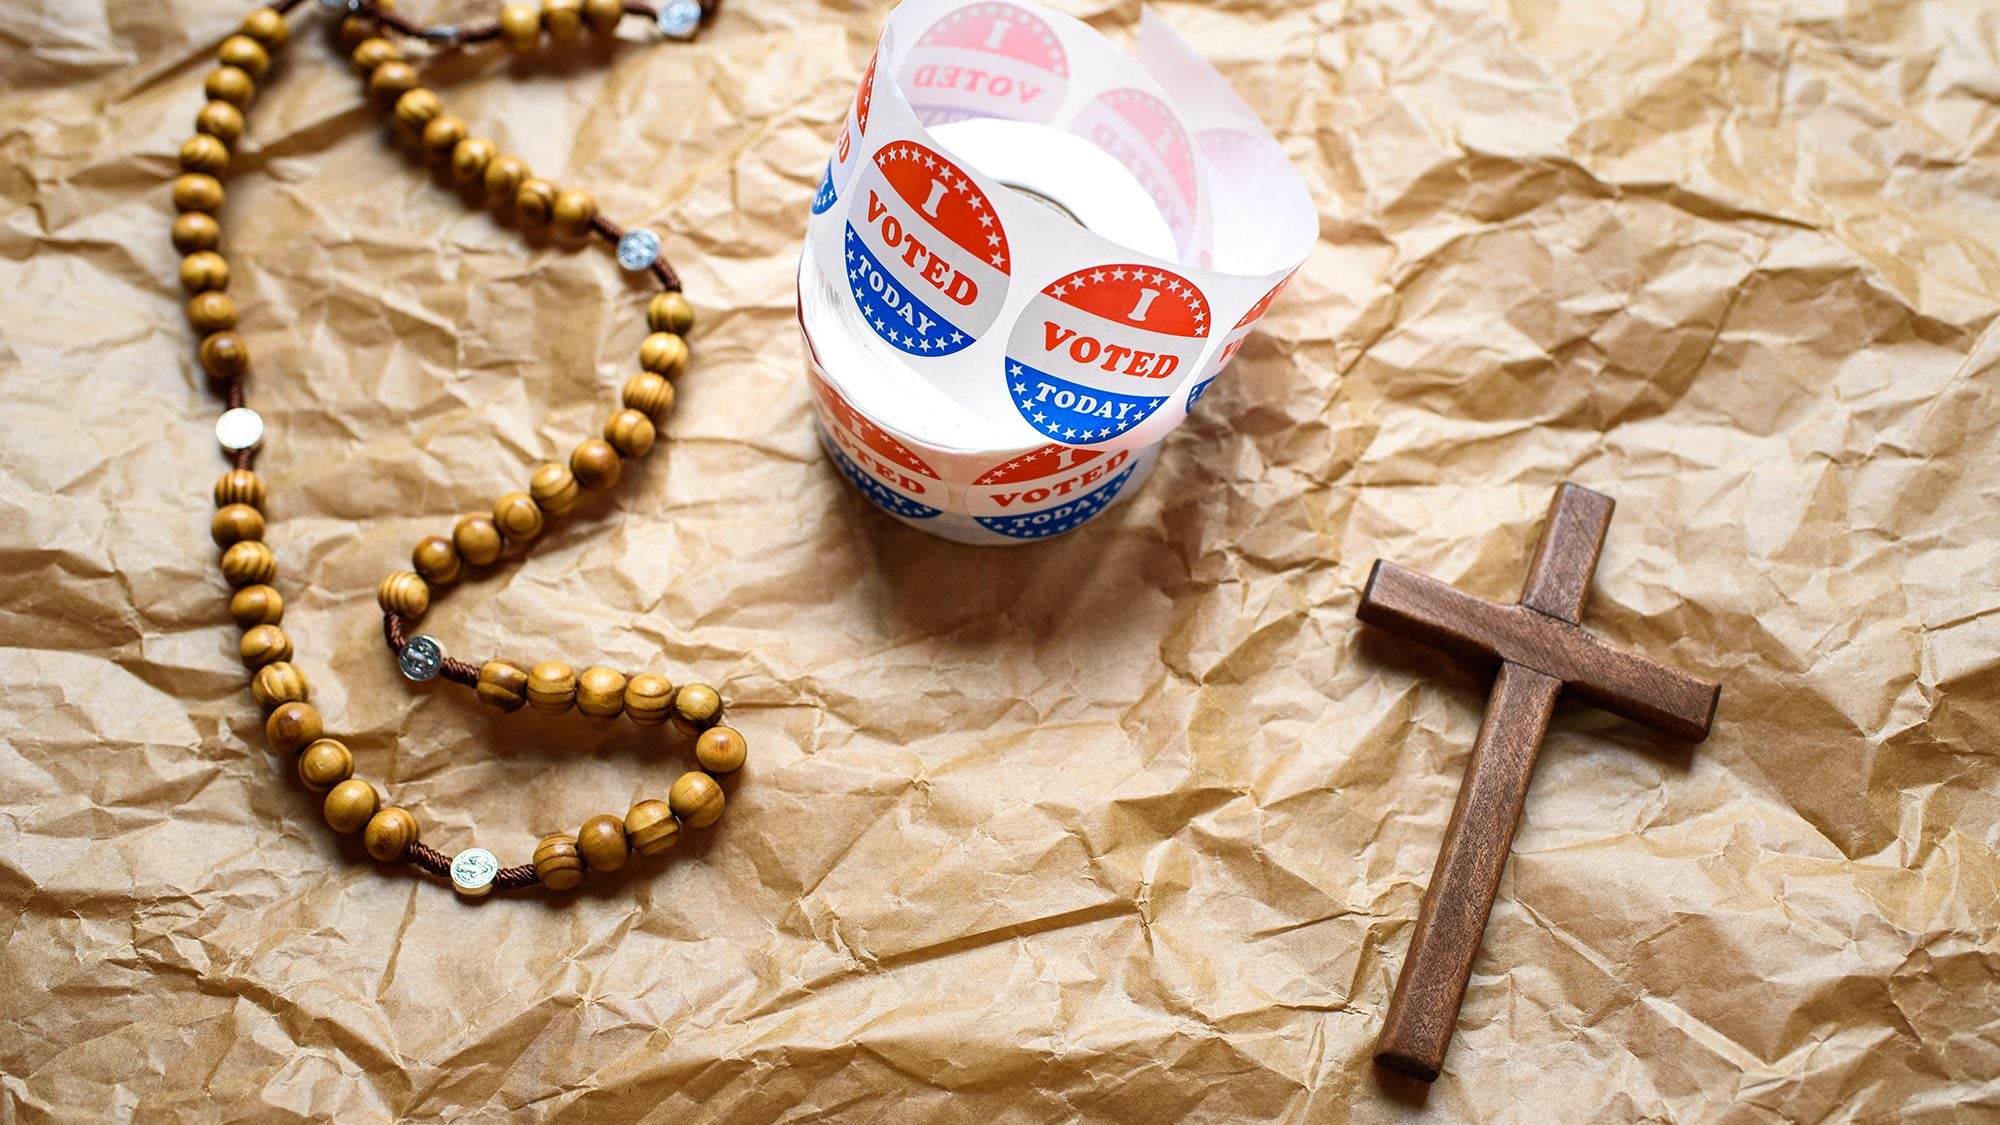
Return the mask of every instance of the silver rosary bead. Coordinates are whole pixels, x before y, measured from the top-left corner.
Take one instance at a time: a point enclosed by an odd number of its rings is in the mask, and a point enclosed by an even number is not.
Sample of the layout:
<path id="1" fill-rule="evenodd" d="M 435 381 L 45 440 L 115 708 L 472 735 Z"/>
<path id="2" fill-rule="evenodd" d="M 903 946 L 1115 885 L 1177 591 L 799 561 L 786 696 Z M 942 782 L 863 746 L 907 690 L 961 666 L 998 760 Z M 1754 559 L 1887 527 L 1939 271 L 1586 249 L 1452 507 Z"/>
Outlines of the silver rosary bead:
<path id="1" fill-rule="evenodd" d="M 670 38 L 684 40 L 692 38 L 699 26 L 702 16 L 702 7 L 696 0 L 665 0 L 658 10 L 656 21 L 661 33 Z"/>
<path id="2" fill-rule="evenodd" d="M 239 452 L 255 448 L 261 443 L 265 427 L 261 416 L 255 411 L 246 407 L 237 407 L 225 411 L 218 419 L 215 425 L 216 438 L 223 448 L 232 452 Z"/>
<path id="3" fill-rule="evenodd" d="M 399 656 L 399 663 L 402 673 L 409 679 L 416 682 L 427 682 L 437 677 L 442 670 L 445 654 L 439 642 L 429 635 L 419 635 L 408 640 Z"/>

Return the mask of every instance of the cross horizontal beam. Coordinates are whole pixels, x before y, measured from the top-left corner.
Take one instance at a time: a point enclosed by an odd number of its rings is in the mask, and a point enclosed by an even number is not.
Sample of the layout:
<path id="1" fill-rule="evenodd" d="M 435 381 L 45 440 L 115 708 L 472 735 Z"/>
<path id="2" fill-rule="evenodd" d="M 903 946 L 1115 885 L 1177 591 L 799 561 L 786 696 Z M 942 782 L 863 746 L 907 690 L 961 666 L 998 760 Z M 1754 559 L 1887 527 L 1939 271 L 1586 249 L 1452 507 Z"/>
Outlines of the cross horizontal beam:
<path id="1" fill-rule="evenodd" d="M 1683 739 L 1699 742 L 1708 734 L 1720 691 L 1719 685 L 1602 644 L 1577 625 L 1523 605 L 1498 603 L 1465 593 L 1449 585 L 1385 561 L 1375 563 L 1357 611 L 1361 619 L 1480 663 L 1508 662 L 1521 665 L 1560 681 L 1565 691 L 1612 712 Z"/>

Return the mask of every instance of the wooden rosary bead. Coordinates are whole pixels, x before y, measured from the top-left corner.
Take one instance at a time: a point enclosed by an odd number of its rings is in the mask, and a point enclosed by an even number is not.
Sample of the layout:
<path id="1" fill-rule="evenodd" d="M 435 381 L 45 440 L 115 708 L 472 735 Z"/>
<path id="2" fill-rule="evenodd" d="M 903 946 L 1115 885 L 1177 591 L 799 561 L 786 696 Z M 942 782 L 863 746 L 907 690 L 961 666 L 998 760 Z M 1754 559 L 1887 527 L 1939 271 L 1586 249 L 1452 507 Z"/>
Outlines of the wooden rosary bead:
<path id="1" fill-rule="evenodd" d="M 699 764 L 711 774 L 727 774 L 739 769 L 747 759 L 747 741 L 741 733 L 729 726 L 717 725 L 703 732 L 696 741 L 695 752 Z"/>
<path id="2" fill-rule="evenodd" d="M 442 102 L 434 92 L 424 87 L 415 87 L 400 94 L 394 104 L 391 114 L 399 124 L 413 131 L 421 130 L 427 123 L 442 114 L 444 109 Z"/>
<path id="3" fill-rule="evenodd" d="M 387 863 L 402 859 L 410 846 L 418 841 L 418 826 L 413 814 L 400 807 L 389 807 L 377 811 L 366 824 L 363 837 L 366 850 L 377 861 Z"/>
<path id="4" fill-rule="evenodd" d="M 205 173 L 183 173 L 174 180 L 172 191 L 173 202 L 178 210 L 184 212 L 203 212 L 211 214 L 221 208 L 225 198 L 223 187 L 218 179 Z"/>
<path id="5" fill-rule="evenodd" d="M 270 585 L 257 584 L 247 586 L 235 591 L 230 600 L 229 609 L 232 618 L 241 629 L 264 624 L 276 625 L 281 623 L 284 611 L 284 602 L 279 592 Z"/>
<path id="6" fill-rule="evenodd" d="M 580 496 L 580 488 L 574 475 L 568 467 L 558 463 L 545 463 L 537 468 L 529 481 L 529 493 L 539 508 L 552 515 L 561 515 L 570 511 Z"/>
<path id="7" fill-rule="evenodd" d="M 528 673 L 527 698 L 532 709 L 545 714 L 560 714 L 568 711 L 575 702 L 577 690 L 577 676 L 568 664 L 557 661 L 550 661 L 536 664 Z"/>
<path id="8" fill-rule="evenodd" d="M 679 825 L 667 803 L 656 799 L 647 799 L 634 804 L 626 815 L 622 826 L 631 848 L 645 856 L 656 856 L 670 849 L 678 840 Z"/>
<path id="9" fill-rule="evenodd" d="M 245 123 L 241 111 L 227 101 L 211 100 L 198 112 L 195 123 L 196 131 L 212 136 L 225 145 L 233 147 L 241 138 L 245 129 Z"/>
<path id="10" fill-rule="evenodd" d="M 505 494 L 496 502 L 493 518 L 495 525 L 506 539 L 518 542 L 532 539 L 543 531 L 544 520 L 542 511 L 528 493 L 516 491 Z"/>
<path id="11" fill-rule="evenodd" d="M 476 694 L 480 702 L 511 713 L 527 702 L 527 691 L 530 681 L 529 674 L 508 661 L 492 660 L 482 665 L 477 678 Z"/>
<path id="12" fill-rule="evenodd" d="M 641 365 L 645 370 L 657 373 L 671 379 L 679 376 L 684 369 L 688 356 L 688 349 L 683 339 L 675 333 L 656 331 L 646 337 L 641 346 Z"/>
<path id="13" fill-rule="evenodd" d="M 652 298 L 647 308 L 647 319 L 651 331 L 669 333 L 684 337 L 691 328 L 694 320 L 694 308 L 682 293 L 675 291 L 665 291 Z"/>
<path id="14" fill-rule="evenodd" d="M 265 531 L 265 522 L 261 513 L 255 508 L 242 504 L 229 504 L 217 510 L 211 522 L 211 535 L 218 547 L 226 548 L 239 541 L 263 539 Z"/>
<path id="15" fill-rule="evenodd" d="M 536 50 L 541 30 L 541 16 L 537 9 L 525 3 L 510 3 L 503 6 L 499 19 L 501 36 L 509 50 L 516 54 L 526 54 Z"/>
<path id="16" fill-rule="evenodd" d="M 541 839 L 534 852 L 533 861 L 538 879 L 550 890 L 559 892 L 573 889 L 582 882 L 584 865 L 575 840 L 565 835 L 552 835 Z"/>
<path id="17" fill-rule="evenodd" d="M 642 371 L 628 380 L 623 389 L 622 400 L 626 407 L 642 412 L 657 422 L 671 413 L 676 397 L 673 385 L 662 376 L 655 373 Z"/>
<path id="18" fill-rule="evenodd" d="M 554 200 L 552 215 L 554 224 L 559 231 L 569 236 L 579 236 L 586 233 L 597 214 L 597 205 L 593 195 L 579 188 L 561 191 Z"/>
<path id="19" fill-rule="evenodd" d="M 418 542 L 412 553 L 412 567 L 425 582 L 434 586 L 448 585 L 457 579 L 461 570 L 460 556 L 451 539 L 440 536 L 428 536 Z"/>
<path id="20" fill-rule="evenodd" d="M 224 330 L 205 336 L 198 348 L 198 358 L 205 372 L 214 379 L 223 380 L 238 377 L 247 370 L 249 362 L 248 346 L 234 330 Z"/>
<path id="21" fill-rule="evenodd" d="M 614 32 L 623 14 L 623 0 L 583 0 L 583 14 L 592 31 L 602 35 Z"/>
<path id="22" fill-rule="evenodd" d="M 246 504 L 260 509 L 266 498 L 265 487 L 261 479 L 254 471 L 243 469 L 232 469 L 217 479 L 213 489 L 214 500 L 218 507 L 234 504 Z"/>
<path id="23" fill-rule="evenodd" d="M 296 771 L 302 783 L 311 790 L 324 793 L 352 777 L 354 764 L 350 750 L 339 740 L 323 738 L 308 746 L 300 755 L 296 764 Z"/>
<path id="24" fill-rule="evenodd" d="M 584 861 L 591 869 L 608 873 L 618 870 L 628 860 L 629 848 L 622 819 L 611 814 L 602 814 L 586 819 L 577 835 L 577 847 Z"/>
<path id="25" fill-rule="evenodd" d="M 451 169 L 454 179 L 461 184 L 470 184 L 482 180 L 489 163 L 498 153 L 492 141 L 477 137 L 467 137 L 457 142 L 451 151 Z"/>
<path id="26" fill-rule="evenodd" d="M 290 660 L 293 653 L 291 640 L 278 625 L 260 624 L 246 630 L 239 642 L 239 653 L 247 668 L 258 669 L 272 663 Z"/>
<path id="27" fill-rule="evenodd" d="M 596 491 L 607 489 L 616 484 L 621 472 L 621 463 L 617 452 L 608 442 L 601 439 L 589 439 L 576 446 L 570 461 L 570 468 L 579 485 L 585 490 Z"/>
<path id="28" fill-rule="evenodd" d="M 420 618 L 427 612 L 430 602 L 430 588 L 418 574 L 407 570 L 389 574 L 378 586 L 378 606 L 386 613 L 394 613 L 410 619 Z"/>
<path id="29" fill-rule="evenodd" d="M 309 697 L 309 684 L 303 673 L 293 664 L 281 661 L 267 664 L 258 670 L 252 680 L 252 695 L 266 712 L 284 703 L 306 701 Z"/>
<path id="30" fill-rule="evenodd" d="M 299 701 L 285 702 L 271 711 L 266 721 L 267 740 L 274 750 L 284 753 L 299 753 L 325 735 L 321 716 L 311 704 Z"/>
<path id="31" fill-rule="evenodd" d="M 632 676 L 626 685 L 624 697 L 624 711 L 635 724 L 645 726 L 659 726 L 667 721 L 673 694 L 673 685 L 664 677 L 649 673 Z"/>
<path id="32" fill-rule="evenodd" d="M 346 835 L 361 831 L 378 810 L 380 801 L 379 796 L 373 786 L 362 780 L 350 778 L 337 783 L 328 793 L 323 804 L 323 813 L 328 824 L 335 832 Z"/>
<path id="33" fill-rule="evenodd" d="M 367 78 L 368 94 L 380 104 L 391 105 L 406 92 L 417 87 L 418 77 L 413 67 L 399 60 L 392 60 L 379 64 Z"/>
<path id="34" fill-rule="evenodd" d="M 284 47 L 288 41 L 289 31 L 287 20 L 283 14 L 267 6 L 254 8 L 244 19 L 241 28 L 243 34 L 255 40 L 269 51 L 275 51 Z"/>
<path id="35" fill-rule="evenodd" d="M 276 574 L 276 559 L 270 548 L 260 541 L 247 540 L 233 544 L 226 549 L 221 560 L 221 568 L 225 578 L 232 587 L 243 587 L 255 584 L 269 584 Z"/>
<path id="36" fill-rule="evenodd" d="M 656 430 L 650 418 L 644 413 L 635 409 L 627 408 L 615 412 L 607 421 L 604 431 L 604 438 L 622 455 L 635 458 L 645 456 L 655 444 Z"/>
<path id="37" fill-rule="evenodd" d="M 196 133 L 183 142 L 179 154 L 179 163 L 183 171 L 218 176 L 226 170 L 229 160 L 229 148 L 216 138 L 206 133 Z"/>
<path id="38" fill-rule="evenodd" d="M 346 16 L 342 21 L 339 29 L 340 39 L 343 49 L 351 52 L 362 43 L 380 34 L 380 25 L 375 19 L 357 13 Z M 373 6 L 377 12 L 394 12 L 394 0 L 376 0 Z"/>
<path id="39" fill-rule="evenodd" d="M 244 70 L 253 81 L 261 81 L 267 72 L 270 60 L 269 54 L 262 44 L 246 35 L 231 35 L 218 46 L 217 57 L 221 63 Z"/>
<path id="40" fill-rule="evenodd" d="M 673 814 L 688 828 L 703 828 L 712 824 L 723 814 L 724 794 L 715 780 L 706 773 L 690 771 L 678 778 L 669 791 L 668 802 Z"/>
<path id="41" fill-rule="evenodd" d="M 229 269 L 226 259 L 213 250 L 203 250 L 185 256 L 180 264 L 179 275 L 184 288 L 191 293 L 226 289 L 229 281 Z"/>
<path id="42" fill-rule="evenodd" d="M 680 688 L 675 694 L 671 717 L 674 727 L 683 734 L 696 735 L 716 724 L 720 717 L 722 705 L 719 695 L 711 686 L 692 682 Z"/>
<path id="43" fill-rule="evenodd" d="M 220 226 L 211 215 L 197 210 L 189 210 L 177 216 L 172 226 L 172 243 L 176 250 L 186 253 L 213 248 L 219 244 Z M 183 201 L 177 181 L 175 196 L 177 206 Z"/>
<path id="44" fill-rule="evenodd" d="M 205 335 L 235 327 L 237 319 L 237 309 L 232 297 L 218 290 L 208 290 L 196 294 L 188 303 L 187 316 L 190 325 L 197 333 Z"/>
<path id="45" fill-rule="evenodd" d="M 490 159 L 483 174 L 482 182 L 491 201 L 505 207 L 513 206 L 518 190 L 532 176 L 529 166 L 520 158 L 509 155 L 497 155 Z"/>
<path id="46" fill-rule="evenodd" d="M 581 0 L 542 0 L 541 22 L 553 42 L 565 42 L 574 38 L 581 27 Z"/>
<path id="47" fill-rule="evenodd" d="M 502 551 L 503 541 L 499 531 L 491 517 L 482 512 L 462 516 L 454 527 L 452 539 L 461 559 L 470 565 L 484 566 L 496 561 Z"/>
<path id="48" fill-rule="evenodd" d="M 551 221 L 558 188 L 553 182 L 540 178 L 529 178 L 520 185 L 515 194 L 514 203 L 516 211 L 524 221 L 543 226 Z"/>
<path id="49" fill-rule="evenodd" d="M 614 719 L 622 712 L 627 681 L 623 674 L 607 667 L 594 666 L 584 670 L 578 678 L 576 704 L 579 711 L 591 718 Z"/>
<path id="50" fill-rule="evenodd" d="M 441 114 L 430 121 L 424 126 L 421 137 L 422 144 L 433 156 L 447 157 L 467 134 L 466 124 L 460 119 L 448 114 Z"/>
<path id="51" fill-rule="evenodd" d="M 210 99 L 227 102 L 241 109 L 246 108 L 254 95 L 255 85 L 248 73 L 235 66 L 221 66 L 210 72 L 204 83 L 204 91 Z"/>
<path id="52" fill-rule="evenodd" d="M 355 69 L 363 78 L 372 77 L 373 72 L 383 65 L 401 60 L 399 50 L 391 40 L 377 36 L 364 39 L 353 48 L 350 58 Z"/>

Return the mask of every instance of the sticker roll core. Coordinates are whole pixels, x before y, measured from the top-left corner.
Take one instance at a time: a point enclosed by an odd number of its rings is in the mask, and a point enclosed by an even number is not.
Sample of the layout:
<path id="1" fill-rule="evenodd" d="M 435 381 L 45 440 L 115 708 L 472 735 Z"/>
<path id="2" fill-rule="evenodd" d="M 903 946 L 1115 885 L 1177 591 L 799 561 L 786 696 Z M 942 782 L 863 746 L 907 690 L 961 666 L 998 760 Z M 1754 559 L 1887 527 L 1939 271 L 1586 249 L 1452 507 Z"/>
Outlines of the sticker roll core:
<path id="1" fill-rule="evenodd" d="M 1223 81 L 1148 12 L 1142 20 L 1136 60 L 1082 23 L 1031 3 L 908 0 L 891 13 L 815 191 L 798 277 L 798 315 L 821 444 L 843 478 L 894 518 L 962 543 L 1025 543 L 1062 534 L 1093 520 L 1138 489 L 1157 462 L 1161 443 L 1200 400 L 1317 237 L 1317 213 L 1276 144 Z"/>

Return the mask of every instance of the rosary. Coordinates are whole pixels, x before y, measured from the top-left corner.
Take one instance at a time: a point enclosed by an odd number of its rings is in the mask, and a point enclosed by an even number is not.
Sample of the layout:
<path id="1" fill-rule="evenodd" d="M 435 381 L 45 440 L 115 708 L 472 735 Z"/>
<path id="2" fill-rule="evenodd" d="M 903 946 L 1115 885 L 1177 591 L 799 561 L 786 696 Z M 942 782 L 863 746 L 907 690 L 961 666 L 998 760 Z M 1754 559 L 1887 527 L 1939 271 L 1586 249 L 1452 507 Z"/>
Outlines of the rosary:
<path id="1" fill-rule="evenodd" d="M 405 676 L 418 683 L 440 677 L 473 688 L 480 702 L 510 713 L 525 705 L 548 715 L 576 710 L 601 721 L 623 715 L 643 727 L 671 726 L 694 741 L 700 771 L 685 772 L 663 800 L 643 799 L 624 814 L 593 815 L 574 833 L 541 838 L 530 863 L 502 868 L 492 851 L 472 846 L 451 857 L 421 842 L 414 813 L 383 802 L 374 785 L 354 777 L 350 748 L 326 734 L 284 630 L 274 554 L 263 541 L 265 483 L 252 469 L 264 423 L 244 402 L 249 351 L 238 333 L 227 262 L 217 251 L 223 173 L 244 130 L 243 111 L 289 33 L 287 13 L 302 0 L 276 0 L 246 16 L 239 32 L 222 41 L 193 134 L 180 148 L 172 233 L 201 366 L 228 404 L 215 431 L 233 466 L 215 484 L 212 532 L 231 588 L 230 613 L 243 631 L 239 648 L 274 751 L 295 755 L 299 781 L 323 797 L 324 820 L 339 834 L 361 833 L 367 852 L 380 863 L 410 862 L 469 896 L 536 885 L 563 892 L 579 885 L 585 870 L 616 871 L 633 851 L 652 857 L 675 845 L 682 830 L 711 826 L 723 812 L 724 794 L 714 777 L 740 768 L 748 750 L 743 735 L 723 724 L 719 693 L 703 683 L 675 686 L 662 675 L 544 662 L 527 669 L 498 658 L 477 666 L 447 657 L 437 639 L 405 631 L 428 610 L 434 588 L 451 585 L 466 568 L 493 564 L 510 544 L 528 544 L 587 491 L 612 488 L 626 461 L 645 457 L 676 398 L 673 381 L 686 366 L 693 311 L 653 231 L 621 229 L 601 216 L 590 193 L 559 188 L 449 114 L 388 37 L 391 33 L 447 48 L 499 39 L 517 55 L 534 51 L 542 40 L 569 41 L 583 30 L 609 37 L 626 14 L 652 19 L 669 38 L 689 39 L 720 0 L 667 0 L 657 9 L 636 0 L 542 0 L 540 7 L 509 2 L 496 21 L 462 27 L 424 27 L 393 12 L 394 0 L 320 0 L 321 7 L 347 12 L 339 33 L 371 101 L 389 114 L 423 152 L 448 164 L 452 178 L 533 226 L 578 239 L 594 234 L 613 244 L 621 267 L 652 273 L 665 289 L 650 300 L 639 365 L 601 434 L 577 444 L 568 461 L 540 465 L 523 491 L 506 492 L 488 512 L 462 516 L 449 535 L 424 537 L 414 548 L 410 570 L 391 573 L 377 588 L 386 638 Z"/>

